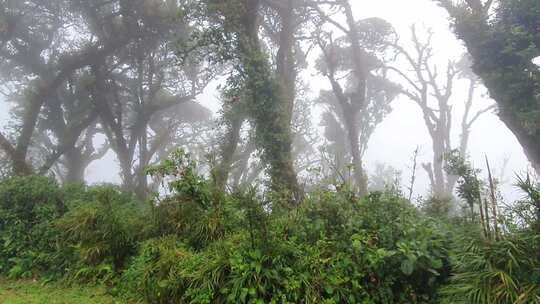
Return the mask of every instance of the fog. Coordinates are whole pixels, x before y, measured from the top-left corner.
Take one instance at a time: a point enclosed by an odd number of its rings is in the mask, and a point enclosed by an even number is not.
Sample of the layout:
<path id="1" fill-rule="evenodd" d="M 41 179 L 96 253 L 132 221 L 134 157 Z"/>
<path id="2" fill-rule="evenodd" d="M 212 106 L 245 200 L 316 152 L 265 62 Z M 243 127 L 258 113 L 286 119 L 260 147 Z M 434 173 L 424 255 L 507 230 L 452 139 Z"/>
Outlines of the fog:
<path id="1" fill-rule="evenodd" d="M 481 304 L 540 303 L 540 51 L 540 0 L 0 0 L 0 302 L 10 303 L 100 303 L 348 303 Z"/>
<path id="2" fill-rule="evenodd" d="M 368 170 L 373 171 L 377 164 L 387 164 L 401 171 L 403 185 L 409 183 L 414 150 L 419 147 L 418 163 L 429 161 L 433 156 L 430 139 L 421 117 L 421 112 L 415 104 L 404 96 L 400 96 L 392 104 L 393 110 L 378 127 L 370 140 L 365 159 Z M 379 17 L 389 21 L 395 28 L 402 40 L 406 40 L 410 35 L 410 25 L 417 24 L 431 29 L 435 32 L 433 46 L 436 51 L 437 58 L 444 64 L 447 60 L 456 60 L 466 51 L 462 44 L 451 31 L 447 13 L 432 1 L 427 0 L 402 1 L 398 0 L 351 1 L 357 18 Z M 482 116 L 474 126 L 470 140 L 469 153 L 474 165 L 485 170 L 485 156 L 488 156 L 495 171 L 505 170 L 502 191 L 508 202 L 521 197 L 514 185 L 515 174 L 521 174 L 529 168 L 529 164 L 516 138 L 499 119 L 495 113 L 490 112 Z M 88 180 L 93 183 L 108 182 L 119 183 L 118 168 L 115 162 L 114 153 L 110 152 L 103 159 L 92 164 L 87 171 Z M 214 115 L 218 116 L 220 108 L 219 95 L 216 89 L 219 82 L 213 82 L 197 100 L 214 111 Z M 316 75 L 311 61 L 310 69 L 302 75 L 310 87 L 312 96 L 316 96 L 318 88 L 329 88 L 328 82 Z M 421 167 L 418 171 L 418 179 L 414 191 L 415 195 L 425 196 L 429 191 L 429 179 Z M 489 97 L 486 89 L 482 87 L 475 100 L 475 106 L 479 108 L 494 103 Z M 462 100 L 466 98 L 466 88 L 462 86 L 456 90 L 452 99 L 457 111 L 462 111 Z M 314 124 L 318 126 L 320 117 L 314 117 Z M 460 134 L 453 134 L 453 138 L 457 141 Z M 502 167 L 507 160 L 506 167 Z"/>
<path id="3" fill-rule="evenodd" d="M 401 172 L 401 182 L 403 187 L 407 187 L 411 177 L 414 149 L 419 148 L 418 158 L 417 179 L 414 189 L 414 197 L 429 195 L 430 187 L 428 176 L 420 165 L 433 159 L 433 151 L 430 137 L 418 106 L 406 96 L 401 94 L 391 102 L 392 110 L 377 127 L 369 140 L 368 147 L 363 160 L 369 176 L 379 164 L 391 166 Z M 383 18 L 393 26 L 399 37 L 399 42 L 410 46 L 410 26 L 416 24 L 420 32 L 430 29 L 434 32 L 431 47 L 433 47 L 435 64 L 443 66 L 450 60 L 459 60 L 466 51 L 461 41 L 457 39 L 450 27 L 447 13 L 433 1 L 426 0 L 403 1 L 399 0 L 351 1 L 356 20 L 374 17 Z M 495 111 L 490 111 L 480 116 L 472 128 L 467 152 L 474 167 L 481 168 L 485 174 L 485 156 L 489 158 L 496 176 L 502 178 L 502 193 L 509 202 L 520 197 L 513 185 L 515 174 L 524 172 L 529 168 L 529 164 L 520 145 L 513 134 L 499 119 Z M 86 180 L 90 183 L 121 183 L 119 164 L 114 152 L 110 149 L 102 158 L 91 163 L 86 170 Z M 313 50 L 308 57 L 308 67 L 300 73 L 301 80 L 307 84 L 307 99 L 316 99 L 320 89 L 332 89 L 327 80 L 317 72 L 314 65 L 321 51 Z M 220 92 L 217 87 L 225 85 L 225 76 L 212 81 L 196 99 L 200 103 L 212 111 L 214 119 L 219 119 L 221 112 Z M 451 99 L 454 126 L 460 126 L 460 116 L 464 110 L 464 101 L 467 97 L 466 81 L 457 81 Z M 473 109 L 478 110 L 495 103 L 489 97 L 486 89 L 481 85 L 475 93 Z M 313 105 L 312 125 L 318 135 L 322 137 L 321 116 L 322 110 L 320 105 Z M 1 105 L 0 118 L 4 129 L 9 123 L 11 109 L 5 101 Z M 453 128 L 451 136 L 453 143 L 458 143 L 460 134 L 458 128 Z M 101 145 L 107 139 L 102 133 L 93 138 L 96 145 Z M 402 60 L 394 63 L 399 67 L 404 68 Z M 391 75 L 390 79 L 400 82 L 396 75 Z"/>

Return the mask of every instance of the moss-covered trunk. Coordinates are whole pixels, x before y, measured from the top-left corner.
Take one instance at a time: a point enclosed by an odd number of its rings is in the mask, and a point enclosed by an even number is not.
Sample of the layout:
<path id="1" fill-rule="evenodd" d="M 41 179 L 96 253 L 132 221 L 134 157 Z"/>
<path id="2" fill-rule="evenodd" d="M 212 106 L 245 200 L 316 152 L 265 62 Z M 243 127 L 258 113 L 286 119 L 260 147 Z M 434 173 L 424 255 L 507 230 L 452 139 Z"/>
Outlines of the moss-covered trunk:
<path id="1" fill-rule="evenodd" d="M 256 143 L 263 152 L 262 158 L 268 165 L 273 189 L 285 194 L 292 201 L 298 201 L 301 194 L 293 164 L 292 151 L 292 139 L 291 139 L 289 106 L 278 82 L 273 75 L 268 59 L 262 50 L 258 36 L 259 24 L 258 15 L 260 3 L 258 0 L 244 1 L 245 10 L 241 19 L 243 27 L 240 34 L 240 44 L 241 61 L 245 74 L 247 95 L 250 100 L 248 104 L 248 113 L 253 122 L 255 129 Z"/>
<path id="2" fill-rule="evenodd" d="M 458 37 L 463 40 L 473 60 L 473 70 L 481 78 L 488 89 L 491 97 L 497 102 L 500 119 L 513 133 L 523 148 L 526 155 L 536 170 L 540 174 L 540 118 L 540 70 L 530 59 L 532 52 L 540 53 L 537 46 L 540 41 L 540 36 L 535 28 L 529 28 L 530 24 L 526 23 L 527 16 L 540 7 L 539 3 L 532 1 L 508 2 L 497 9 L 497 19 L 493 22 L 488 20 L 489 5 L 473 7 L 458 7 L 447 1 L 439 0 L 442 6 L 446 8 L 454 22 L 455 31 Z M 539 22 L 537 15 L 535 23 Z"/>

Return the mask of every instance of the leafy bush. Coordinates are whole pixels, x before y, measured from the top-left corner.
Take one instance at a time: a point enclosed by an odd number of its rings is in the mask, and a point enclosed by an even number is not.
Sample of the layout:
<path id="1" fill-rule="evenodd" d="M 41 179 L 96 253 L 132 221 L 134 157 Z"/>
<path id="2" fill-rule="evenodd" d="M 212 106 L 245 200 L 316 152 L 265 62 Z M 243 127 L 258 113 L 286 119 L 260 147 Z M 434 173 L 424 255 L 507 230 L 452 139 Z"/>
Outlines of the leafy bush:
<path id="1" fill-rule="evenodd" d="M 437 298 L 437 289 L 449 277 L 448 239 L 445 228 L 419 212 L 398 194 L 375 192 L 361 200 L 348 190 L 312 192 L 298 205 L 293 208 L 279 200 L 280 195 L 260 197 L 255 189 L 228 194 L 216 189 L 212 181 L 198 174 L 195 165 L 186 154 L 178 152 L 172 159 L 149 171 L 153 174 L 160 174 L 162 178 L 173 178 L 169 184 L 172 194 L 155 201 L 149 213 L 133 201 L 132 196 L 110 186 L 87 187 L 71 185 L 61 188 L 47 180 L 36 179 L 32 197 L 16 196 L 17 205 L 31 200 L 33 206 L 44 200 L 50 212 L 41 218 L 46 228 L 36 232 L 50 231 L 39 240 L 47 247 L 38 247 L 40 243 L 28 243 L 28 252 L 45 253 L 49 265 L 54 265 L 58 274 L 67 274 L 79 280 L 117 284 L 116 290 L 151 303 L 433 303 Z M 8 200 L 2 211 L 11 210 L 14 220 L 35 218 L 22 209 L 12 208 Z M 25 188 L 20 185 L 4 186 L 0 194 Z M 25 257 L 19 250 L 11 250 L 13 257 Z M 36 270 L 36 263 L 30 263 L 25 269 Z"/>
<path id="2" fill-rule="evenodd" d="M 81 197 L 85 200 L 76 200 L 70 203 L 70 210 L 55 224 L 61 232 L 62 245 L 71 249 L 74 260 L 68 272 L 78 279 L 95 281 L 100 280 L 109 280 L 124 267 L 126 260 L 136 252 L 137 243 L 144 235 L 144 224 L 142 208 L 134 203 L 131 195 L 123 193 L 115 187 L 109 186 L 99 186 L 90 188 Z"/>
<path id="3" fill-rule="evenodd" d="M 137 242 L 145 232 L 142 217 L 141 207 L 134 204 L 130 195 L 123 193 L 111 186 L 86 187 L 81 185 L 68 185 L 61 188 L 52 180 L 45 177 L 30 176 L 9 178 L 0 183 L 0 273 L 12 277 L 26 277 L 42 275 L 49 277 L 59 277 L 69 274 L 77 278 L 94 281 L 106 279 L 116 275 L 122 268 L 128 258 L 136 252 Z"/>
<path id="4" fill-rule="evenodd" d="M 158 206 L 153 206 L 152 211 L 153 217 L 151 223 L 152 235 L 157 236 L 177 235 L 187 244 L 194 248 L 201 248 L 213 241 L 224 236 L 226 223 L 224 223 L 225 216 L 222 208 L 206 208 L 191 200 L 185 200 L 180 197 L 174 197 L 160 202 Z"/>
<path id="5" fill-rule="evenodd" d="M 499 241 L 490 241 L 474 238 L 467 238 L 462 241 L 463 246 L 456 256 L 455 264 L 456 272 L 450 284 L 443 289 L 447 302 L 444 303 L 491 304 L 503 304 L 507 303 L 520 304 L 533 304 L 540 303 L 540 260 L 538 256 L 540 249 L 540 236 L 536 234 L 516 234 Z"/>
<path id="6" fill-rule="evenodd" d="M 332 283 L 330 290 L 341 290 L 343 295 L 331 297 L 337 302 L 351 302 L 349 291 L 359 290 L 359 294 L 351 294 L 356 300 L 364 298 L 375 303 L 417 303 L 433 298 L 436 287 L 444 281 L 449 271 L 445 237 L 436 223 L 428 218 L 423 218 L 410 203 L 392 194 L 373 193 L 365 199 L 359 202 L 349 199 L 341 193 L 326 192 L 316 196 L 307 202 L 303 219 L 296 226 L 301 229 L 298 235 L 304 236 L 307 242 L 315 245 L 318 251 L 324 253 L 323 257 L 335 259 L 330 266 L 341 265 L 344 272 L 337 276 L 344 281 L 336 285 L 331 282 L 336 282 L 335 277 L 319 279 L 326 284 Z"/>
<path id="7" fill-rule="evenodd" d="M 531 229 L 534 233 L 540 233 L 540 182 L 533 179 L 528 173 L 524 178 L 518 176 L 517 185 L 526 195 L 524 199 L 517 201 L 509 211 L 512 218 L 512 223 L 516 223 L 519 228 Z"/>
<path id="8" fill-rule="evenodd" d="M 506 208 L 504 224 L 505 233 L 494 240 L 481 236 L 479 225 L 475 231 L 470 226 L 467 230 L 455 232 L 456 237 L 453 245 L 455 253 L 453 257 L 454 273 L 449 285 L 444 287 L 441 293 L 445 295 L 445 303 L 457 304 L 462 303 L 481 304 L 485 303 L 496 304 L 535 304 L 540 303 L 540 236 L 538 232 L 538 208 L 540 200 L 540 189 L 537 183 L 529 175 L 525 178 L 518 178 L 518 187 L 526 194 L 525 198 Z"/>
<path id="9" fill-rule="evenodd" d="M 226 209 L 238 208 L 236 212 L 215 213 L 219 218 L 217 222 L 235 222 L 237 226 L 216 237 L 195 245 L 181 234 L 171 234 L 145 242 L 140 251 L 122 277 L 122 289 L 145 299 L 150 303 L 395 303 L 426 303 L 435 298 L 435 291 L 448 275 L 448 263 L 445 238 L 435 223 L 419 214 L 409 203 L 398 197 L 381 193 L 374 194 L 360 202 L 344 192 L 322 192 L 313 194 L 294 211 L 280 210 L 279 204 L 264 205 L 250 193 L 225 197 L 221 206 L 207 209 Z"/>
<path id="10" fill-rule="evenodd" d="M 425 213 L 426 215 L 442 219 L 446 219 L 452 217 L 450 216 L 457 213 L 454 207 L 456 204 L 452 197 L 431 196 L 426 199 L 420 201 L 421 205 L 421 211 Z"/>
<path id="11" fill-rule="evenodd" d="M 152 217 L 151 226 L 152 232 L 155 237 L 175 235 L 188 245 L 196 249 L 203 248 L 213 241 L 223 238 L 226 233 L 238 228 L 238 212 L 239 208 L 237 200 L 232 196 L 226 194 L 222 191 L 217 190 L 213 182 L 199 175 L 195 162 L 191 160 L 189 155 L 179 150 L 163 163 L 148 170 L 149 174 L 156 175 L 166 179 L 172 177 L 168 185 L 170 191 L 174 194 L 158 201 L 152 206 Z"/>
<path id="12" fill-rule="evenodd" d="M 55 259 L 54 253 L 59 250 L 55 229 L 52 222 L 63 214 L 65 210 L 61 192 L 57 184 L 52 180 L 45 177 L 31 176 L 27 177 L 14 177 L 0 182 L 0 273 L 13 277 L 26 277 L 33 276 L 40 271 L 57 269 L 62 267 L 61 259 Z"/>
<path id="13" fill-rule="evenodd" d="M 130 267 L 125 271 L 120 282 L 120 289 L 130 294 L 139 294 L 150 303 L 169 303 L 171 299 L 179 299 L 186 289 L 183 279 L 179 279 L 182 275 L 185 260 L 194 254 L 174 236 L 170 236 L 161 238 L 148 240 L 142 244 L 139 254 L 133 260 Z"/>

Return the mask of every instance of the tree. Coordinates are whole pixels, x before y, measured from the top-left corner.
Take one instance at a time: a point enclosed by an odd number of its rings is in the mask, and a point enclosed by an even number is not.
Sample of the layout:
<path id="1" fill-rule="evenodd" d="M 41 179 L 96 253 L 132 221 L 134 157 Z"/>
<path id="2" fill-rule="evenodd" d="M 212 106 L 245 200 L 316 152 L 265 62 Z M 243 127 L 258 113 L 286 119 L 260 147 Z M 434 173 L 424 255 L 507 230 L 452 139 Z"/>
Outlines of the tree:
<path id="1" fill-rule="evenodd" d="M 492 98 L 497 102 L 499 117 L 513 133 L 522 146 L 526 155 L 535 168 L 540 172 L 540 68 L 532 62 L 540 55 L 540 31 L 538 31 L 540 2 L 533 0 L 525 0 L 521 1 L 505 0 L 493 1 L 471 0 L 454 2 L 449 0 L 435 0 L 450 13 L 456 35 L 464 42 L 472 59 L 474 72 L 480 77 L 487 88 Z"/>
<path id="2" fill-rule="evenodd" d="M 279 110 L 283 112 L 283 121 L 291 139 L 291 157 L 293 164 L 293 171 L 302 170 L 297 161 L 302 153 L 297 149 L 302 138 L 298 135 L 303 132 L 298 129 L 299 115 L 297 104 L 301 90 L 298 75 L 299 71 L 306 66 L 304 51 L 301 46 L 302 25 L 308 20 L 309 16 L 301 1 L 288 1 L 263 1 L 260 10 L 260 41 L 277 80 L 278 93 L 281 105 Z M 243 125 L 251 116 L 248 111 L 250 102 L 246 87 L 241 85 L 237 87 L 233 87 L 223 92 L 224 105 L 223 110 L 223 124 L 226 130 L 220 150 L 221 156 L 221 162 L 218 167 L 217 174 L 218 183 L 222 188 L 227 180 L 229 171 L 233 170 L 232 186 L 254 180 L 265 167 L 253 164 L 251 159 L 258 145 L 256 140 L 257 134 L 256 130 L 247 132 L 250 139 L 242 140 L 240 133 Z"/>
<path id="3" fill-rule="evenodd" d="M 396 90 L 391 82 L 385 78 L 384 65 L 380 58 L 384 52 L 389 41 L 395 38 L 392 27 L 386 21 L 375 18 L 356 21 L 353 15 L 349 1 L 325 2 L 320 3 L 313 1 L 312 7 L 317 11 L 321 19 L 315 41 L 323 53 L 317 64 L 318 69 L 330 82 L 332 88 L 331 92 L 321 92 L 321 101 L 329 106 L 324 116 L 327 138 L 335 142 L 334 146 L 339 149 L 343 147 L 343 139 L 332 135 L 342 133 L 346 134 L 348 151 L 333 151 L 339 157 L 339 167 L 352 163 L 355 187 L 361 196 L 367 195 L 367 176 L 364 172 L 362 158 L 363 153 L 367 147 L 367 143 L 375 127 L 390 110 L 389 103 L 396 95 Z M 344 26 L 325 13 L 325 6 L 327 11 L 336 8 L 344 13 L 345 21 Z M 334 40 L 333 31 L 325 31 L 323 26 L 328 22 L 344 35 Z M 341 82 L 342 77 L 347 80 Z M 348 162 L 348 156 L 352 161 Z"/>
<path id="4" fill-rule="evenodd" d="M 256 147 L 261 150 L 261 158 L 268 168 L 272 189 L 283 194 L 291 203 L 298 202 L 302 194 L 293 165 L 291 123 L 295 99 L 297 74 L 295 60 L 295 37 L 300 25 L 298 20 L 301 1 L 295 0 L 267 1 L 257 0 L 237 0 L 228 2 L 216 1 L 207 1 L 203 3 L 201 18 L 203 23 L 207 24 L 206 30 L 195 35 L 196 45 L 209 49 L 214 61 L 232 63 L 234 69 L 229 81 L 229 87 L 244 99 L 246 118 L 252 123 Z M 264 42 L 260 35 L 263 12 L 268 9 L 273 13 L 278 21 L 278 49 L 273 63 L 265 49 Z M 231 141 L 233 145 L 224 150 L 231 151 L 235 141 Z M 238 130 L 238 121 L 232 131 Z M 233 133 L 232 139 L 237 138 Z"/>
<path id="5" fill-rule="evenodd" d="M 0 53 L 9 100 L 13 102 L 15 120 L 18 125 L 10 134 L 0 133 L 0 146 L 10 158 L 14 172 L 18 174 L 45 174 L 52 169 L 61 180 L 83 182 L 85 168 L 94 160 L 100 158 L 111 147 L 119 160 L 124 188 L 137 192 L 140 199 L 146 196 L 148 184 L 145 168 L 166 145 L 163 140 L 176 129 L 172 127 L 165 133 L 158 123 L 153 123 L 154 129 L 148 126 L 154 115 L 166 116 L 165 109 L 177 114 L 167 120 L 173 125 L 194 120 L 181 115 L 180 110 L 191 111 L 198 107 L 191 103 L 184 107 L 178 105 L 192 100 L 200 93 L 217 70 L 211 70 L 193 62 L 186 62 L 178 68 L 176 40 L 188 37 L 191 30 L 185 19 L 176 16 L 184 7 L 184 1 L 130 0 L 119 0 L 102 2 L 53 0 L 49 1 L 2 2 L 0 6 L 2 15 L 2 46 Z M 108 140 L 103 147 L 94 147 L 94 135 L 105 134 Z M 203 108 L 204 120 L 210 114 Z"/>
<path id="6" fill-rule="evenodd" d="M 388 191 L 397 192 L 401 191 L 401 171 L 398 170 L 390 165 L 387 165 L 383 163 L 377 163 L 374 171 L 370 177 L 369 183 L 369 187 L 371 191 Z"/>
<path id="7" fill-rule="evenodd" d="M 313 174 L 313 170 L 317 168 L 321 161 L 319 152 L 317 148 L 321 143 L 321 139 L 316 129 L 313 111 L 315 101 L 302 94 L 306 90 L 301 90 L 297 101 L 293 113 L 292 127 L 293 141 L 293 150 L 294 164 L 295 168 L 298 173 L 299 179 L 305 186 L 312 186 L 316 178 Z"/>
<path id="8" fill-rule="evenodd" d="M 295 102 L 291 127 L 293 140 L 292 145 L 292 152 L 295 170 L 298 174 L 299 181 L 302 181 L 304 185 L 308 183 L 308 179 L 312 178 L 309 171 L 320 162 L 316 149 L 319 139 L 314 128 L 311 110 L 313 106 L 313 102 L 304 96 L 299 96 Z M 253 139 L 253 130 L 244 125 L 238 125 L 239 130 L 237 132 L 235 153 L 230 154 L 230 180 L 228 184 L 232 189 L 236 189 L 241 186 L 253 185 L 259 177 L 262 181 L 264 170 L 264 166 L 261 165 L 260 157 L 256 150 L 256 146 Z M 224 143 L 221 148 L 229 146 L 231 138 L 225 137 Z M 230 136 L 231 132 L 226 132 L 226 136 Z M 230 124 L 225 126 L 230 129 Z M 297 94 L 302 95 L 301 91 Z"/>
<path id="9" fill-rule="evenodd" d="M 94 141 L 95 137 L 102 132 L 96 120 L 84 130 L 77 141 L 63 152 L 62 156 L 55 160 L 51 168 L 47 169 L 62 183 L 85 183 L 85 172 L 87 168 L 91 163 L 100 159 L 109 151 L 109 144 L 105 141 L 101 146 L 97 147 Z M 56 146 L 48 135 L 49 133 L 47 129 L 42 128 L 41 124 L 39 124 L 34 140 L 37 146 L 32 155 L 55 155 L 54 150 Z M 65 125 L 60 123 L 60 130 L 52 130 L 52 132 L 58 132 L 56 136 L 61 136 L 61 132 L 65 132 Z M 53 158 L 50 157 L 48 161 L 52 162 Z"/>
<path id="10" fill-rule="evenodd" d="M 40 115 L 45 107 L 54 106 L 58 107 L 60 91 L 66 88 L 68 80 L 78 72 L 83 71 L 96 62 L 104 59 L 141 36 L 150 32 L 141 31 L 138 25 L 140 20 L 144 20 L 148 11 L 143 9 L 144 4 L 136 1 L 111 1 L 98 3 L 81 1 L 67 2 L 59 0 L 46 1 L 4 1 L 0 2 L 1 41 L 0 55 L 2 59 L 2 76 L 7 80 L 4 84 L 14 88 L 10 94 L 19 104 L 21 111 L 17 122 L 19 127 L 9 136 L 0 132 L 0 146 L 9 157 L 15 174 L 41 173 L 47 171 L 61 155 L 74 146 L 83 130 L 92 123 L 94 113 L 88 113 L 86 118 L 81 118 L 66 125 L 61 137 L 56 138 L 56 146 L 51 155 L 45 158 L 44 164 L 37 164 L 38 170 L 28 157 Z M 66 28 L 92 36 L 89 42 L 81 40 L 69 38 Z"/>
<path id="11" fill-rule="evenodd" d="M 431 44 L 433 34 L 429 29 L 425 41 L 419 37 L 415 26 L 411 26 L 411 32 L 413 51 L 411 52 L 401 45 L 394 44 L 397 54 L 403 57 L 411 73 L 406 72 L 406 69 L 399 69 L 395 67 L 388 67 L 392 72 L 402 79 L 403 86 L 400 92 L 416 103 L 420 109 L 432 142 L 433 160 L 422 165 L 429 177 L 433 195 L 441 199 L 451 197 L 457 179 L 454 175 L 446 174 L 444 168 L 446 155 L 453 150 L 451 134 L 454 111 L 451 101 L 454 89 L 459 77 L 470 80 L 467 98 L 464 103 L 465 109 L 461 121 L 461 133 L 459 150 L 464 156 L 467 150 L 471 127 L 481 115 L 491 110 L 492 106 L 476 112 L 472 115 L 475 90 L 478 85 L 478 79 L 471 74 L 466 66 L 466 59 L 462 60 L 459 65 L 451 61 L 446 65 L 444 75 L 439 74 L 439 66 L 434 63 L 433 50 Z"/>
<path id="12" fill-rule="evenodd" d="M 145 170 L 168 135 L 161 133 L 157 136 L 149 126 L 149 122 L 157 115 L 167 116 L 164 111 L 170 111 L 178 114 L 177 110 L 189 108 L 177 107 L 181 104 L 193 101 L 202 91 L 215 72 L 191 61 L 185 61 L 181 67 L 176 63 L 177 39 L 186 39 L 191 31 L 184 18 L 172 19 L 181 9 L 176 1 L 165 2 L 157 1 L 146 1 L 142 8 L 148 14 L 140 19 L 136 27 L 143 34 L 120 50 L 107 58 L 93 62 L 91 72 L 93 78 L 91 101 L 98 114 L 101 126 L 119 162 L 123 187 L 136 192 L 140 199 L 145 199 L 148 189 L 148 182 Z M 101 29 L 97 35 L 107 35 Z"/>
<path id="13" fill-rule="evenodd" d="M 246 99 L 241 95 L 243 91 L 235 90 L 228 92 L 224 92 L 223 96 L 222 119 L 221 123 L 224 127 L 224 134 L 220 136 L 219 159 L 219 164 L 216 165 L 214 176 L 215 183 L 219 189 L 225 189 L 228 182 L 231 171 L 235 162 L 235 155 L 238 155 L 239 146 L 242 140 L 241 135 L 242 126 L 246 120 L 245 105 Z M 239 159 L 247 164 L 251 153 L 240 153 L 243 156 Z M 234 179 L 238 181 L 238 178 Z"/>
<path id="14" fill-rule="evenodd" d="M 38 159 L 48 156 L 39 161 L 43 164 L 37 173 L 44 174 L 50 171 L 62 182 L 72 182 L 83 183 L 85 170 L 91 162 L 100 158 L 109 150 L 106 142 L 102 147 L 96 148 L 93 141 L 95 136 L 100 132 L 97 120 L 97 113 L 93 107 L 90 99 L 91 95 L 87 85 L 91 81 L 88 71 L 76 71 L 66 83 L 58 88 L 55 94 L 55 98 L 43 105 L 42 112 L 37 123 L 33 140 L 34 146 L 31 150 L 31 158 Z"/>
<path id="15" fill-rule="evenodd" d="M 215 131 L 217 128 L 217 122 L 212 118 L 211 111 L 197 102 L 193 101 L 188 101 L 159 112 L 151 118 L 148 124 L 148 153 L 147 164 L 143 165 L 141 173 L 145 173 L 147 168 L 158 166 L 163 161 L 167 159 L 180 148 L 191 156 L 189 157 L 198 163 L 199 174 L 203 174 L 208 173 L 209 167 L 203 165 L 208 163 L 208 155 L 217 148 Z M 148 191 L 159 191 L 163 183 L 162 177 L 158 175 L 150 175 L 148 182 Z"/>

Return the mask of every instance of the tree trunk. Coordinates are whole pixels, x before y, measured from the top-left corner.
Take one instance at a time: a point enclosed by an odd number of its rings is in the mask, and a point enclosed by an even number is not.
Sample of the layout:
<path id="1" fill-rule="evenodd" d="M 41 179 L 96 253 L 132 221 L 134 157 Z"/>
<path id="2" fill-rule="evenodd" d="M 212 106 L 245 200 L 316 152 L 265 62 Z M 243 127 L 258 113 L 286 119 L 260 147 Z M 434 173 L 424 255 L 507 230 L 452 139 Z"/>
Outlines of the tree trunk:
<path id="1" fill-rule="evenodd" d="M 433 176 L 434 180 L 433 189 L 433 194 L 438 198 L 442 199 L 450 196 L 451 194 L 446 187 L 446 182 L 444 168 L 444 154 L 448 152 L 444 147 L 444 139 L 437 136 L 432 138 L 433 142 Z"/>
<path id="2" fill-rule="evenodd" d="M 347 130 L 349 143 L 351 151 L 351 155 L 354 168 L 353 169 L 353 176 L 354 178 L 356 191 L 357 191 L 359 196 L 362 197 L 368 194 L 367 183 L 367 178 L 364 171 L 362 159 L 360 151 L 359 142 L 359 134 L 357 121 L 358 121 L 357 115 L 351 115 L 350 110 L 349 113 L 344 113 L 345 123 Z"/>
<path id="3" fill-rule="evenodd" d="M 85 170 L 87 166 L 87 162 L 84 159 L 79 147 L 75 147 L 70 149 L 64 154 L 65 164 L 67 171 L 64 181 L 67 183 L 85 183 Z"/>
<path id="4" fill-rule="evenodd" d="M 263 151 L 263 160 L 268 164 L 273 190 L 283 193 L 291 203 L 297 203 L 301 198 L 301 192 L 293 165 L 292 152 L 292 142 L 290 128 L 290 116 L 284 106 L 283 96 L 281 96 L 279 86 L 276 80 L 272 78 L 269 64 L 263 53 L 258 36 L 259 24 L 259 16 L 260 0 L 255 0 L 244 1 L 245 14 L 242 19 L 243 28 L 240 34 L 240 52 L 244 71 L 246 75 L 246 86 L 250 100 L 248 107 L 248 112 L 254 121 L 257 143 Z"/>
<path id="5" fill-rule="evenodd" d="M 128 152 L 121 153 L 118 151 L 116 152 L 120 164 L 120 168 L 122 181 L 122 186 L 124 190 L 129 191 L 135 192 L 136 191 L 134 181 L 134 177 L 132 173 L 132 167 L 131 158 Z"/>
<path id="6" fill-rule="evenodd" d="M 215 174 L 215 182 L 218 188 L 224 190 L 227 184 L 235 152 L 236 152 L 238 144 L 240 140 L 240 130 L 244 119 L 233 114 L 235 116 L 230 118 L 229 123 L 230 124 L 225 137 L 222 142 L 223 142 L 221 149 L 221 157 L 220 164 L 217 166 Z M 249 158 L 249 155 L 246 156 Z"/>
<path id="7" fill-rule="evenodd" d="M 531 163 L 536 172 L 536 173 L 540 175 L 540 132 L 538 131 L 532 132 L 523 126 L 519 120 L 516 116 L 516 114 L 510 111 L 501 110 L 499 113 L 500 118 L 505 124 L 513 133 L 523 148 L 525 154 L 528 159 Z"/>
<path id="8" fill-rule="evenodd" d="M 139 138 L 139 164 L 138 169 L 136 173 L 137 177 L 137 185 L 135 193 L 136 193 L 137 197 L 140 201 L 146 201 L 148 194 L 148 181 L 145 169 L 146 169 L 149 160 L 148 157 L 147 132 L 146 123 L 142 128 Z"/>
<path id="9" fill-rule="evenodd" d="M 282 101 L 284 114 L 288 129 L 292 128 L 291 127 L 294 104 L 296 96 L 296 85 L 297 79 L 296 62 L 294 54 L 295 39 L 294 35 L 295 31 L 295 24 L 296 19 L 294 11 L 293 0 L 287 0 L 285 6 L 279 10 L 279 14 L 281 23 L 281 30 L 279 36 L 279 49 L 278 49 L 276 62 L 277 66 L 277 77 L 280 89 L 280 96 Z"/>
<path id="10" fill-rule="evenodd" d="M 496 35 L 490 35 L 493 31 L 485 11 L 477 8 L 467 12 L 470 16 L 462 16 L 462 11 L 451 5 L 447 4 L 445 6 L 455 22 L 455 30 L 458 37 L 464 41 L 467 49 L 473 60 L 473 70 L 483 81 L 488 90 L 491 97 L 497 102 L 499 109 L 499 116 L 501 120 L 516 137 L 524 150 L 525 154 L 537 172 L 540 173 L 540 127 L 531 127 L 518 115 L 525 112 L 538 103 L 536 95 L 540 85 L 534 74 L 535 69 L 530 62 L 516 62 L 515 58 L 510 58 L 511 54 L 506 54 L 506 48 L 502 43 L 493 39 Z M 522 66 L 531 66 L 531 70 Z"/>

